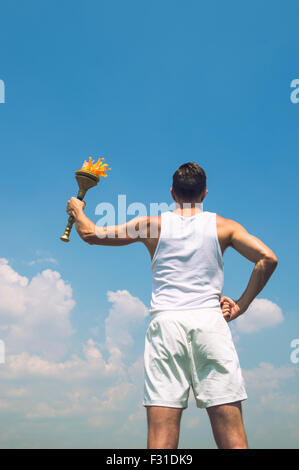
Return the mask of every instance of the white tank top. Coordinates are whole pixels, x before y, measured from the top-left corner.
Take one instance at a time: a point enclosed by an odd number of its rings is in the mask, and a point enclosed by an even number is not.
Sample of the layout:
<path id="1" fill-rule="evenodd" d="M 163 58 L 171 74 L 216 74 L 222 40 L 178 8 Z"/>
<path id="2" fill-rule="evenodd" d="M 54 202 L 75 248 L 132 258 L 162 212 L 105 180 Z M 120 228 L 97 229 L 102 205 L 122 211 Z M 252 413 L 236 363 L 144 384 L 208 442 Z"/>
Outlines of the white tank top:
<path id="1" fill-rule="evenodd" d="M 154 313 L 163 310 L 178 310 L 211 307 L 219 307 L 219 301 L 221 297 L 223 288 L 223 263 L 222 254 L 218 239 L 215 213 L 205 211 L 190 217 L 184 217 L 173 212 L 168 211 L 161 214 L 161 232 L 152 262 L 152 295 L 150 312 Z"/>

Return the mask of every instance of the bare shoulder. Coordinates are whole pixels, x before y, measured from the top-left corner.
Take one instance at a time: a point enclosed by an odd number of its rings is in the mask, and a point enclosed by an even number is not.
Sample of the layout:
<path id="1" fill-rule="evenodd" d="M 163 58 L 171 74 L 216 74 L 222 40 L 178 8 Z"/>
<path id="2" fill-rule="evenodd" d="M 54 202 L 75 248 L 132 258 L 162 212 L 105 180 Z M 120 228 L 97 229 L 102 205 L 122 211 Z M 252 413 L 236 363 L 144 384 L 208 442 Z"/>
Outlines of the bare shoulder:
<path id="1" fill-rule="evenodd" d="M 144 243 L 150 254 L 151 258 L 153 258 L 157 245 L 160 236 L 161 228 L 161 215 L 156 216 L 148 216 L 140 218 L 140 232 L 141 234 L 140 241 Z"/>
<path id="2" fill-rule="evenodd" d="M 241 224 L 236 221 L 231 219 L 225 218 L 217 214 L 216 215 L 216 220 L 218 237 L 220 245 L 223 252 L 227 247 L 232 245 L 234 235 L 239 232 L 247 232 L 245 228 Z"/>
<path id="3" fill-rule="evenodd" d="M 154 239 L 159 238 L 161 229 L 161 215 L 156 215 L 158 216 L 148 216 L 146 217 L 146 221 L 144 221 L 144 230 L 146 230 L 146 238 L 149 239 Z"/>
<path id="4" fill-rule="evenodd" d="M 146 240 L 159 237 L 160 233 L 161 221 L 161 216 L 138 216 L 126 223 L 124 227 L 126 231 L 129 235 L 134 234 L 134 239 L 141 241 L 146 242 Z"/>
<path id="5" fill-rule="evenodd" d="M 264 258 L 269 260 L 273 263 L 277 263 L 277 258 L 273 251 L 258 238 L 250 233 L 239 223 L 233 220 L 224 218 L 217 215 L 217 229 L 219 242 L 223 252 L 229 245 L 252 262 L 257 262 L 259 259 Z"/>
<path id="6" fill-rule="evenodd" d="M 217 225 L 217 229 L 219 226 L 219 229 L 230 231 L 241 230 L 246 230 L 241 224 L 234 220 L 226 218 L 223 217 L 218 214 L 216 214 Z"/>

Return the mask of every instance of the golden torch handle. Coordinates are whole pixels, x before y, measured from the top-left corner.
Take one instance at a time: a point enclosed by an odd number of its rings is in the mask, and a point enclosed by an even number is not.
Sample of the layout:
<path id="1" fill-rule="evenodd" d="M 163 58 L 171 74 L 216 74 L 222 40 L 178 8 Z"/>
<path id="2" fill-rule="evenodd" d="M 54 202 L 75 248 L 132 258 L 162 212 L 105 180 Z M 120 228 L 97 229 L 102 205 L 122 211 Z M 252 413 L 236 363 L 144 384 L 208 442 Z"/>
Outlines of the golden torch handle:
<path id="1" fill-rule="evenodd" d="M 75 172 L 76 179 L 79 187 L 79 191 L 76 197 L 80 200 L 83 201 L 86 193 L 89 189 L 96 186 L 100 180 L 100 176 L 97 174 L 82 167 L 82 169 Z M 75 221 L 74 217 L 70 216 L 66 227 L 64 233 L 59 239 L 64 242 L 69 242 L 70 240 L 69 236 L 73 225 Z M 94 167 L 96 166 L 95 170 L 100 171 L 101 167 L 98 165 L 102 165 L 103 169 L 101 170 L 104 176 L 106 176 L 105 173 L 109 168 L 106 169 L 106 164 L 103 165 L 100 161 L 100 158 L 97 164 L 92 166 Z M 89 164 L 92 165 L 92 160 Z"/>
<path id="2" fill-rule="evenodd" d="M 63 234 L 60 238 L 61 241 L 65 242 L 69 242 L 70 240 L 69 236 L 72 229 L 73 223 L 74 225 L 75 220 L 73 216 L 69 216 L 67 225 Z M 77 198 L 82 201 L 85 195 L 86 191 L 84 191 L 80 189 L 78 193 Z"/>
<path id="3" fill-rule="evenodd" d="M 66 226 L 64 233 L 60 238 L 61 241 L 65 242 L 69 242 L 70 240 L 69 238 L 72 227 L 75 220 L 73 216 L 69 216 L 67 225 Z"/>

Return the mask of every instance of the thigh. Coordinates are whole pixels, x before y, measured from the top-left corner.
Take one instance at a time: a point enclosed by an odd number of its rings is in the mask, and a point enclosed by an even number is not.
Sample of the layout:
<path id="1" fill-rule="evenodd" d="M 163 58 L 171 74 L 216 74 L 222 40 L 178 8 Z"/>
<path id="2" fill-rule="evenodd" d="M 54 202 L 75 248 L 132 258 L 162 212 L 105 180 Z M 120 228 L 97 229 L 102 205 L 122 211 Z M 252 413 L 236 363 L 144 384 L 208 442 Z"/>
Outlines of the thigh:
<path id="1" fill-rule="evenodd" d="M 203 408 L 245 400 L 247 396 L 243 377 L 237 353 L 233 343 L 231 332 L 221 313 L 217 309 L 211 310 L 206 321 L 211 321 L 198 329 L 194 323 L 194 328 L 189 332 L 190 338 L 192 373 L 192 385 L 197 406 Z"/>
<path id="2" fill-rule="evenodd" d="M 186 408 L 188 405 L 188 400 L 191 380 L 190 371 L 190 361 L 188 347 L 184 331 L 180 328 L 175 319 L 166 313 L 163 313 L 159 318 L 151 321 L 146 334 L 144 356 L 144 406 L 162 407 L 171 408 Z"/>
<path id="3" fill-rule="evenodd" d="M 180 427 L 180 424 L 183 408 L 177 408 L 158 406 L 146 406 L 147 411 L 148 433 L 148 449 L 161 449 L 168 448 L 175 449 L 178 447 Z"/>
<path id="4" fill-rule="evenodd" d="M 207 410 L 210 420 L 215 440 L 219 449 L 244 449 L 248 448 L 247 440 L 243 423 L 241 402 L 236 402 L 208 407 Z"/>

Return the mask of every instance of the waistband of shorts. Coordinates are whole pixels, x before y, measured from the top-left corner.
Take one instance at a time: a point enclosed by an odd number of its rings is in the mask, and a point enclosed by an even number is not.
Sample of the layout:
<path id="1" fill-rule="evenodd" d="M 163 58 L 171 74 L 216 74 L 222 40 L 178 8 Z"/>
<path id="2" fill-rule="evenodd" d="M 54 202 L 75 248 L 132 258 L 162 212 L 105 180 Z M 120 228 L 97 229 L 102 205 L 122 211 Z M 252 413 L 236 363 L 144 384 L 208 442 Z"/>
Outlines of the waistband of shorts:
<path id="1" fill-rule="evenodd" d="M 150 318 L 151 320 L 158 317 L 163 316 L 171 315 L 176 316 L 185 315 L 189 313 L 191 314 L 197 312 L 201 314 L 205 311 L 208 313 L 214 311 L 215 313 L 218 312 L 222 313 L 220 305 L 219 306 L 209 307 L 201 307 L 185 309 L 174 309 L 162 310 L 151 312 L 150 313 Z"/>

